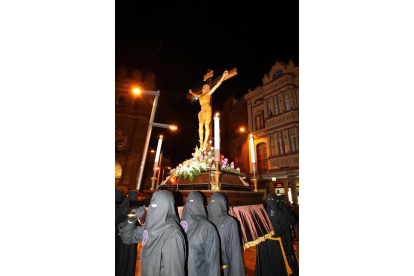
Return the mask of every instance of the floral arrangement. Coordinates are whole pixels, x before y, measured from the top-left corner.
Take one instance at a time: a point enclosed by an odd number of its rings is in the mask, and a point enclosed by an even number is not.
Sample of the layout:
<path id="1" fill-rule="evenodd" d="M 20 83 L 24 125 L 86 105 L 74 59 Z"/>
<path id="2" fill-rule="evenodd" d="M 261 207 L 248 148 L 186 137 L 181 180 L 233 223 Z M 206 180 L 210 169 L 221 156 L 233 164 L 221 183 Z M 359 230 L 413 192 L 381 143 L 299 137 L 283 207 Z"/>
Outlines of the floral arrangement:
<path id="1" fill-rule="evenodd" d="M 200 173 L 207 172 L 211 170 L 216 170 L 214 161 L 214 147 L 210 146 L 209 148 L 204 147 L 203 149 L 196 147 L 194 154 L 192 152 L 193 158 L 187 160 L 180 164 L 174 169 L 170 169 L 170 175 L 176 178 L 184 177 L 184 180 L 188 178 L 193 182 L 194 177 L 200 174 Z M 220 171 L 228 173 L 237 174 L 235 175 L 245 176 L 245 174 L 241 173 L 239 168 L 234 169 L 234 162 L 229 163 L 227 158 L 221 155 L 221 159 L 219 163 L 219 167 Z"/>

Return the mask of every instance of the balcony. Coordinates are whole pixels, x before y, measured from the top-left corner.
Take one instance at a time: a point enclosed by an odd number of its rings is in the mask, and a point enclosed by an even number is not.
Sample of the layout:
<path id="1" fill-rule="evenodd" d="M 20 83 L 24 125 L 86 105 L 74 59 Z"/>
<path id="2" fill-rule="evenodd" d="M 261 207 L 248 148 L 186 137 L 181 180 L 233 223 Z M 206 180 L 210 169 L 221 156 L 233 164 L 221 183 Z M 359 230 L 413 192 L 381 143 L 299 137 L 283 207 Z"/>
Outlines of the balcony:
<path id="1" fill-rule="evenodd" d="M 299 120 L 299 110 L 297 109 L 293 109 L 288 111 L 283 113 L 283 114 L 272 117 L 273 118 L 266 119 L 266 125 L 267 129 L 271 128 L 275 128 L 280 126 L 285 125 L 291 122 L 298 122 Z"/>
<path id="2" fill-rule="evenodd" d="M 291 154 L 284 156 L 272 158 L 268 159 L 270 160 L 270 169 L 276 169 L 286 167 L 295 167 L 299 166 L 299 153 L 295 153 L 297 154 Z"/>

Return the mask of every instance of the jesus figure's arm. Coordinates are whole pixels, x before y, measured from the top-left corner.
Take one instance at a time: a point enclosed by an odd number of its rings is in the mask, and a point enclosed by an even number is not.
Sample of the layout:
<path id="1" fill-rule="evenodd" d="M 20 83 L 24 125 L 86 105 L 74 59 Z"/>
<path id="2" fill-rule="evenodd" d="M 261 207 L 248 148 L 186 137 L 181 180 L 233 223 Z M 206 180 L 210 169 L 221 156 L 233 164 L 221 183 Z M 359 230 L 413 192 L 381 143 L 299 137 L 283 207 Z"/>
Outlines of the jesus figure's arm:
<path id="1" fill-rule="evenodd" d="M 223 74 L 222 77 L 217 83 L 208 93 L 208 95 L 210 95 L 211 96 L 216 89 L 220 86 L 222 82 L 228 74 L 228 73 L 227 69 Z"/>

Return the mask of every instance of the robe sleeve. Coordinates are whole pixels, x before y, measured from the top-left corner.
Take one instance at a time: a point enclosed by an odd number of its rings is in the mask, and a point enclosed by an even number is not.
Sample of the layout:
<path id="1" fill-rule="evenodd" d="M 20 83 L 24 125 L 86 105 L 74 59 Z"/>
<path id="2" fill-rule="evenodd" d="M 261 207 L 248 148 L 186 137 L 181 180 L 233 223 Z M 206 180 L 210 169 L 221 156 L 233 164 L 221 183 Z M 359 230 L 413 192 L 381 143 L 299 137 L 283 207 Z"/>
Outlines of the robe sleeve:
<path id="1" fill-rule="evenodd" d="M 167 272 L 169 276 L 185 276 L 185 265 L 186 253 L 185 248 L 186 244 L 183 236 L 178 234 L 175 234 L 165 242 L 162 251 L 162 256 L 164 268 L 166 272 Z"/>
<path id="2" fill-rule="evenodd" d="M 129 245 L 133 243 L 140 243 L 142 240 L 142 235 L 144 230 L 144 226 L 137 226 L 136 223 L 136 219 L 134 220 L 128 220 L 127 218 L 127 220 L 123 222 L 118 225 L 120 235 L 122 240 L 124 244 L 128 244 Z"/>
<path id="3" fill-rule="evenodd" d="M 243 258 L 241 248 L 240 241 L 240 237 L 238 229 L 238 225 L 234 219 L 232 219 L 231 224 L 231 226 L 229 230 L 229 242 L 228 255 L 229 259 L 227 260 L 229 264 L 228 270 L 228 276 L 245 276 L 245 270 Z"/>
<path id="4" fill-rule="evenodd" d="M 209 263 L 209 272 L 208 276 L 216 276 L 220 275 L 220 242 L 219 244 L 220 239 L 215 228 L 212 227 L 208 233 L 205 242 L 206 259 Z"/>

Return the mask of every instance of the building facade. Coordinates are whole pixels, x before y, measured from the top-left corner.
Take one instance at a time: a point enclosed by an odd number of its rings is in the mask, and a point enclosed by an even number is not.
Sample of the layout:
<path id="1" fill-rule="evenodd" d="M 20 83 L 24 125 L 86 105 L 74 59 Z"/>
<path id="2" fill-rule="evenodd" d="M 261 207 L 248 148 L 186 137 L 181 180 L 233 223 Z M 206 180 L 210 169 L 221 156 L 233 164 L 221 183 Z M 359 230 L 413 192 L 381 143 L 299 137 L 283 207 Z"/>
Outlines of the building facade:
<path id="1" fill-rule="evenodd" d="M 263 85 L 249 91 L 244 97 L 247 102 L 248 128 L 249 133 L 253 135 L 254 139 L 254 147 L 256 159 L 256 168 L 259 179 L 267 181 L 278 190 L 285 194 L 285 198 L 289 201 L 298 204 L 299 178 L 299 68 L 290 60 L 288 64 L 281 62 L 277 62 L 263 78 Z M 251 161 L 249 155 L 249 171 L 252 172 Z"/>

